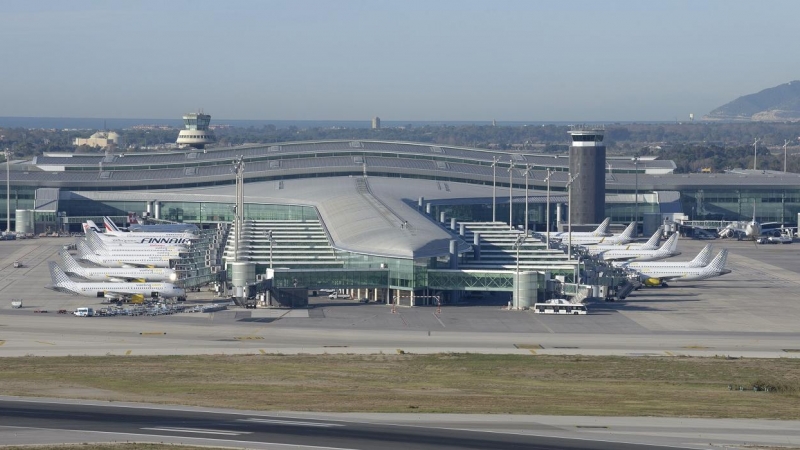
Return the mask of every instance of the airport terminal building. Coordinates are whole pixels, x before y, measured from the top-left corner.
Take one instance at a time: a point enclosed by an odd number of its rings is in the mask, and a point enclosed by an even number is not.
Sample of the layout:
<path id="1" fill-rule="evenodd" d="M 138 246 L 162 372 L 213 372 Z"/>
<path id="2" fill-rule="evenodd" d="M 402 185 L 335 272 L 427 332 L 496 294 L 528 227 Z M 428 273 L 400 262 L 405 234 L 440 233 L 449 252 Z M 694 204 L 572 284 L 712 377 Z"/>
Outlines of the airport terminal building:
<path id="1" fill-rule="evenodd" d="M 414 143 L 359 140 L 301 142 L 204 149 L 188 149 L 166 153 L 50 154 L 11 164 L 9 191 L 0 186 L 0 223 L 5 230 L 8 208 L 12 230 L 36 233 L 66 229 L 78 231 L 82 221 L 108 216 L 123 224 L 129 212 L 148 213 L 154 218 L 198 224 L 202 229 L 232 223 L 235 194 L 233 162 L 241 157 L 244 164 L 244 219 L 254 227 L 243 253 L 257 263 L 259 273 L 269 267 L 294 271 L 283 280 L 289 286 L 331 286 L 335 281 L 320 282 L 325 271 L 337 271 L 337 278 L 347 277 L 347 286 L 364 288 L 364 295 L 378 295 L 376 286 L 387 286 L 419 297 L 430 298 L 429 293 L 472 286 L 476 291 L 494 286 L 501 290 L 534 289 L 545 295 L 548 277 L 578 273 L 581 262 L 567 259 L 563 252 L 529 241 L 521 249 L 513 246 L 520 227 L 544 231 L 548 219 L 552 227 L 566 224 L 570 162 L 568 157 Z M 573 195 L 592 198 L 605 177 L 605 213 L 615 223 L 629 223 L 636 213 L 645 233 L 656 228 L 666 218 L 685 216 L 695 219 L 750 220 L 755 203 L 758 220 L 794 224 L 800 209 L 800 175 L 749 171 L 719 174 L 675 174 L 673 161 L 607 159 L 604 168 L 593 173 L 592 184 L 573 186 Z M 529 273 L 530 282 L 512 281 L 508 271 Z M 545 217 L 549 197 L 550 217 Z M 271 230 L 275 240 L 265 239 Z"/>

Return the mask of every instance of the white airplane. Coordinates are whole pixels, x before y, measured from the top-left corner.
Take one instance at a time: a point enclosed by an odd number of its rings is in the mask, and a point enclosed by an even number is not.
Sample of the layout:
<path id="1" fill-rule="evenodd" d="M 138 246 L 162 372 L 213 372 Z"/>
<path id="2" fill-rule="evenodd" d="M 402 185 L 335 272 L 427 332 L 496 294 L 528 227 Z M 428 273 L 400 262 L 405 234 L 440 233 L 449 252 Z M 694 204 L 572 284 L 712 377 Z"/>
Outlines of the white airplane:
<path id="1" fill-rule="evenodd" d="M 647 262 L 639 261 L 624 262 L 619 264 L 619 267 L 630 269 L 638 271 L 641 268 L 694 268 L 707 266 L 711 261 L 712 244 L 707 244 L 697 255 L 695 258 L 690 261 L 683 261 L 679 262 L 671 261 L 651 261 Z"/>
<path id="2" fill-rule="evenodd" d="M 576 236 L 612 236 L 612 233 L 608 231 L 608 226 L 609 228 L 611 218 L 607 217 L 594 231 L 588 232 L 577 232 L 573 231 L 572 233 L 573 241 Z M 552 239 L 556 238 L 557 239 L 564 237 L 564 238 L 570 233 L 566 232 L 550 232 L 550 238 Z M 548 236 L 546 232 L 535 232 L 534 235 L 538 237 L 544 238 Z"/>
<path id="3" fill-rule="evenodd" d="M 697 267 L 656 265 L 659 263 L 642 263 L 633 269 L 639 274 L 643 283 L 648 286 L 666 286 L 666 281 L 694 281 L 703 280 L 731 273 L 731 270 L 725 268 L 728 250 L 724 248 L 709 264 Z"/>
<path id="4" fill-rule="evenodd" d="M 126 253 L 116 252 L 108 254 L 98 254 L 88 247 L 85 241 L 77 241 L 78 259 L 82 261 L 90 262 L 103 267 L 152 267 L 169 268 L 170 259 L 176 259 L 179 257 L 166 254 L 160 255 L 156 255 L 139 252 L 133 253 L 128 252 Z"/>
<path id="5" fill-rule="evenodd" d="M 158 232 L 154 233 L 144 232 L 126 232 L 117 227 L 112 220 L 106 216 L 104 216 L 105 233 L 114 236 L 124 236 L 134 234 L 140 236 L 140 238 L 146 237 L 159 238 L 182 238 L 190 240 L 194 240 L 198 239 L 198 235 L 194 233 L 186 231 L 184 232 Z"/>
<path id="6" fill-rule="evenodd" d="M 623 232 L 617 235 L 607 236 L 591 236 L 587 235 L 579 236 L 574 235 L 570 238 L 568 234 L 566 234 L 557 238 L 563 244 L 567 244 L 571 241 L 572 245 L 612 244 L 617 245 L 626 244 L 632 241 L 635 224 L 633 221 Z"/>
<path id="7" fill-rule="evenodd" d="M 607 250 L 629 250 L 633 249 L 654 250 L 658 248 L 663 230 L 663 226 L 660 226 L 647 242 L 643 243 L 613 244 L 582 244 L 587 250 L 590 255 L 595 255 Z"/>
<path id="8" fill-rule="evenodd" d="M 613 261 L 618 260 L 641 261 L 653 261 L 681 254 L 677 251 L 678 233 L 673 233 L 662 246 L 657 249 L 653 250 L 634 249 L 628 250 L 607 250 L 600 253 L 603 259 Z"/>
<path id="9" fill-rule="evenodd" d="M 90 231 L 85 240 L 88 248 L 96 254 L 105 254 L 110 255 L 118 253 L 124 253 L 148 255 L 171 255 L 176 257 L 182 252 L 186 252 L 186 248 L 182 247 L 159 245 L 152 245 L 133 244 L 127 243 L 107 245 L 98 239 L 93 231 Z"/>
<path id="10" fill-rule="evenodd" d="M 148 297 L 153 298 L 160 297 L 164 298 L 185 297 L 185 290 L 171 283 L 139 283 L 117 282 L 78 282 L 71 280 L 55 262 L 51 261 L 49 266 L 52 283 L 51 289 L 62 292 L 89 297 L 100 298 L 105 298 L 117 300 Z"/>
<path id="11" fill-rule="evenodd" d="M 59 254 L 63 262 L 63 270 L 66 274 L 89 281 L 135 282 L 173 282 L 177 280 L 177 275 L 174 269 L 166 268 L 87 268 L 82 266 L 74 259 L 70 253 L 65 250 L 61 250 Z"/>
<path id="12" fill-rule="evenodd" d="M 87 242 L 106 248 L 115 248 L 124 247 L 134 249 L 163 249 L 181 251 L 186 251 L 191 244 L 190 240 L 182 238 L 160 238 L 127 236 L 114 236 L 98 233 L 90 229 L 85 234 Z"/>

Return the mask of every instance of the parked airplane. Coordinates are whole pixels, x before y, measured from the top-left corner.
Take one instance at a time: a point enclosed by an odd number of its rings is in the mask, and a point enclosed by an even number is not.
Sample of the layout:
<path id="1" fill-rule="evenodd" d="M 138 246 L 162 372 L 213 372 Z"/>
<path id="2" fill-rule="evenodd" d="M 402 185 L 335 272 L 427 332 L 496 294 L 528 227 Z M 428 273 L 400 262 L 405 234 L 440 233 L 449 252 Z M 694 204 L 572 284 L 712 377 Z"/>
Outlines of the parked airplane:
<path id="1" fill-rule="evenodd" d="M 86 237 L 85 241 L 90 249 L 96 254 L 132 253 L 159 255 L 165 255 L 163 254 L 173 255 L 177 257 L 179 253 L 186 252 L 186 248 L 178 245 L 152 244 L 141 244 L 125 242 L 114 244 L 107 244 L 102 241 L 95 232 L 90 230 Z"/>
<path id="2" fill-rule="evenodd" d="M 588 236 L 590 235 L 577 236 L 573 235 L 571 238 L 567 235 L 560 236 L 556 239 L 560 239 L 562 244 L 567 244 L 571 241 L 572 245 L 612 244 L 626 244 L 632 241 L 635 224 L 633 221 L 623 232 L 617 235 L 607 236 Z"/>
<path id="3" fill-rule="evenodd" d="M 191 240 L 195 240 L 198 239 L 198 234 L 186 231 L 184 232 L 157 232 L 153 233 L 145 232 L 136 232 L 135 234 L 141 237 L 168 238 L 183 238 Z M 104 217 L 104 223 L 106 231 L 105 234 L 116 236 L 122 236 L 134 234 L 134 233 L 123 231 L 115 225 L 113 221 L 108 217 Z"/>
<path id="4" fill-rule="evenodd" d="M 630 250 L 607 250 L 600 253 L 604 260 L 652 261 L 662 259 L 681 254 L 677 250 L 678 233 L 673 233 L 662 246 L 655 250 L 632 249 Z"/>
<path id="5" fill-rule="evenodd" d="M 191 244 L 190 240 L 183 238 L 160 238 L 136 236 L 114 236 L 98 233 L 90 229 L 86 231 L 86 241 L 107 248 L 113 248 L 126 247 L 134 249 L 167 249 L 181 251 L 186 251 Z"/>
<path id="6" fill-rule="evenodd" d="M 49 266 L 52 284 L 49 288 L 57 291 L 95 298 L 107 298 L 117 300 L 130 299 L 136 297 L 149 297 L 153 298 L 160 297 L 164 298 L 185 297 L 185 290 L 170 283 L 139 283 L 117 282 L 78 282 L 71 280 L 55 262 L 51 261 Z"/>
<path id="7" fill-rule="evenodd" d="M 690 261 L 683 261 L 679 262 L 671 261 L 651 261 L 647 262 L 639 261 L 635 261 L 620 263 L 619 267 L 635 270 L 639 271 L 639 268 L 646 268 L 650 267 L 659 268 L 694 268 L 707 266 L 711 261 L 712 244 L 707 244 L 697 255 L 695 258 Z"/>
<path id="8" fill-rule="evenodd" d="M 663 226 L 660 226 L 647 242 L 643 243 L 613 244 L 582 244 L 587 250 L 590 255 L 595 255 L 607 250 L 628 250 L 635 249 L 654 250 L 658 248 L 662 233 L 663 233 Z"/>
<path id="9" fill-rule="evenodd" d="M 594 231 L 588 232 L 579 232 L 573 231 L 572 235 L 573 241 L 576 236 L 612 236 L 612 233 L 608 231 L 608 226 L 609 228 L 611 218 L 609 217 L 604 220 Z M 550 239 L 559 239 L 563 237 L 565 238 L 569 233 L 567 232 L 550 232 Z M 548 233 L 544 232 L 535 232 L 533 235 L 542 238 L 546 238 Z"/>
<path id="10" fill-rule="evenodd" d="M 176 259 L 179 257 L 167 254 L 159 255 L 154 255 L 140 252 L 132 253 L 128 252 L 124 253 L 119 252 L 98 254 L 88 247 L 88 244 L 84 241 L 77 241 L 78 260 L 90 262 L 103 267 L 155 267 L 168 268 L 170 259 Z"/>
<path id="11" fill-rule="evenodd" d="M 633 270 L 640 274 L 642 280 L 645 285 L 654 286 L 660 285 L 665 287 L 667 281 L 694 281 L 703 280 L 731 273 L 731 270 L 725 268 L 728 250 L 724 248 L 709 264 L 697 267 L 657 265 L 659 263 L 642 263 L 636 266 Z"/>
<path id="12" fill-rule="evenodd" d="M 59 254 L 63 262 L 63 269 L 66 274 L 89 281 L 136 282 L 156 282 L 163 281 L 172 282 L 177 279 L 177 275 L 174 269 L 166 268 L 87 268 L 82 266 L 74 259 L 70 253 L 65 250 L 61 250 Z"/>

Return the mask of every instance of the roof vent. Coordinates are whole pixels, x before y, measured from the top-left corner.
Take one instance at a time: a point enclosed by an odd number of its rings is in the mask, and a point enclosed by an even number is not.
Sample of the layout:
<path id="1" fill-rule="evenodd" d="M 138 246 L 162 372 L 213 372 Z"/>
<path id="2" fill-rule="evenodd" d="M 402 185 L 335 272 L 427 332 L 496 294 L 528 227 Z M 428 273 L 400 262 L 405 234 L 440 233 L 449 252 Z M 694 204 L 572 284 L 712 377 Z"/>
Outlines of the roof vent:
<path id="1" fill-rule="evenodd" d="M 272 169 L 279 169 L 281 166 L 281 161 L 279 160 L 273 160 L 269 161 L 269 168 Z"/>
<path id="2" fill-rule="evenodd" d="M 523 155 L 519 154 L 512 154 L 511 156 L 514 161 L 525 161 L 525 157 Z"/>
<path id="3" fill-rule="evenodd" d="M 361 142 L 359 141 L 351 141 L 348 145 L 352 148 L 362 148 L 363 146 Z"/>
<path id="4" fill-rule="evenodd" d="M 281 146 L 273 145 L 274 146 L 269 146 L 267 150 L 269 152 L 277 152 L 281 150 Z"/>
<path id="5" fill-rule="evenodd" d="M 101 173 L 100 171 L 99 178 L 102 179 L 108 179 L 112 177 L 113 172 L 109 171 L 102 171 Z"/>
<path id="6" fill-rule="evenodd" d="M 184 174 L 185 176 L 189 176 L 196 175 L 197 173 L 197 167 L 187 167 L 186 169 L 185 167 Z"/>
<path id="7" fill-rule="evenodd" d="M 432 152 L 437 153 L 443 154 L 444 152 L 444 151 L 441 147 L 437 146 L 431 146 L 430 148 Z"/>
<path id="8" fill-rule="evenodd" d="M 198 154 L 197 152 L 191 152 L 186 154 L 186 159 L 196 159 Z"/>
<path id="9" fill-rule="evenodd" d="M 363 156 L 354 156 L 353 159 L 354 163 L 357 164 L 363 164 L 364 162 Z"/>
<path id="10" fill-rule="evenodd" d="M 447 162 L 443 161 L 436 161 L 436 165 L 438 169 L 445 170 L 449 169 L 448 168 L 448 166 Z"/>

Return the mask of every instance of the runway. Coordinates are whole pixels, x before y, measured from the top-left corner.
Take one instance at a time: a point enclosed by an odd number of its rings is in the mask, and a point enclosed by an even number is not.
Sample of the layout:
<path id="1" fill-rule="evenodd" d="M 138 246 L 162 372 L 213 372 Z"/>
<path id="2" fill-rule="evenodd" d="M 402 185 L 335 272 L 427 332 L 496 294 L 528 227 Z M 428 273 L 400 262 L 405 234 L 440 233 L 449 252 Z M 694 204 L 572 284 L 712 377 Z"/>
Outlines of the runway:
<path id="1" fill-rule="evenodd" d="M 605 425 L 602 418 L 493 416 L 313 414 L 267 414 L 249 411 L 208 410 L 199 408 L 69 401 L 56 401 L 2 397 L 0 401 L 0 442 L 9 445 L 46 444 L 52 442 L 158 442 L 227 447 L 266 449 L 419 449 L 424 450 L 477 449 L 638 449 L 711 448 L 716 445 L 737 443 L 736 439 L 748 433 L 761 434 L 765 443 L 779 439 L 788 443 L 798 438 L 795 423 L 773 421 L 765 428 L 764 424 L 747 425 L 747 421 L 733 421 L 649 419 L 649 424 L 625 418 L 626 426 L 612 418 Z"/>

